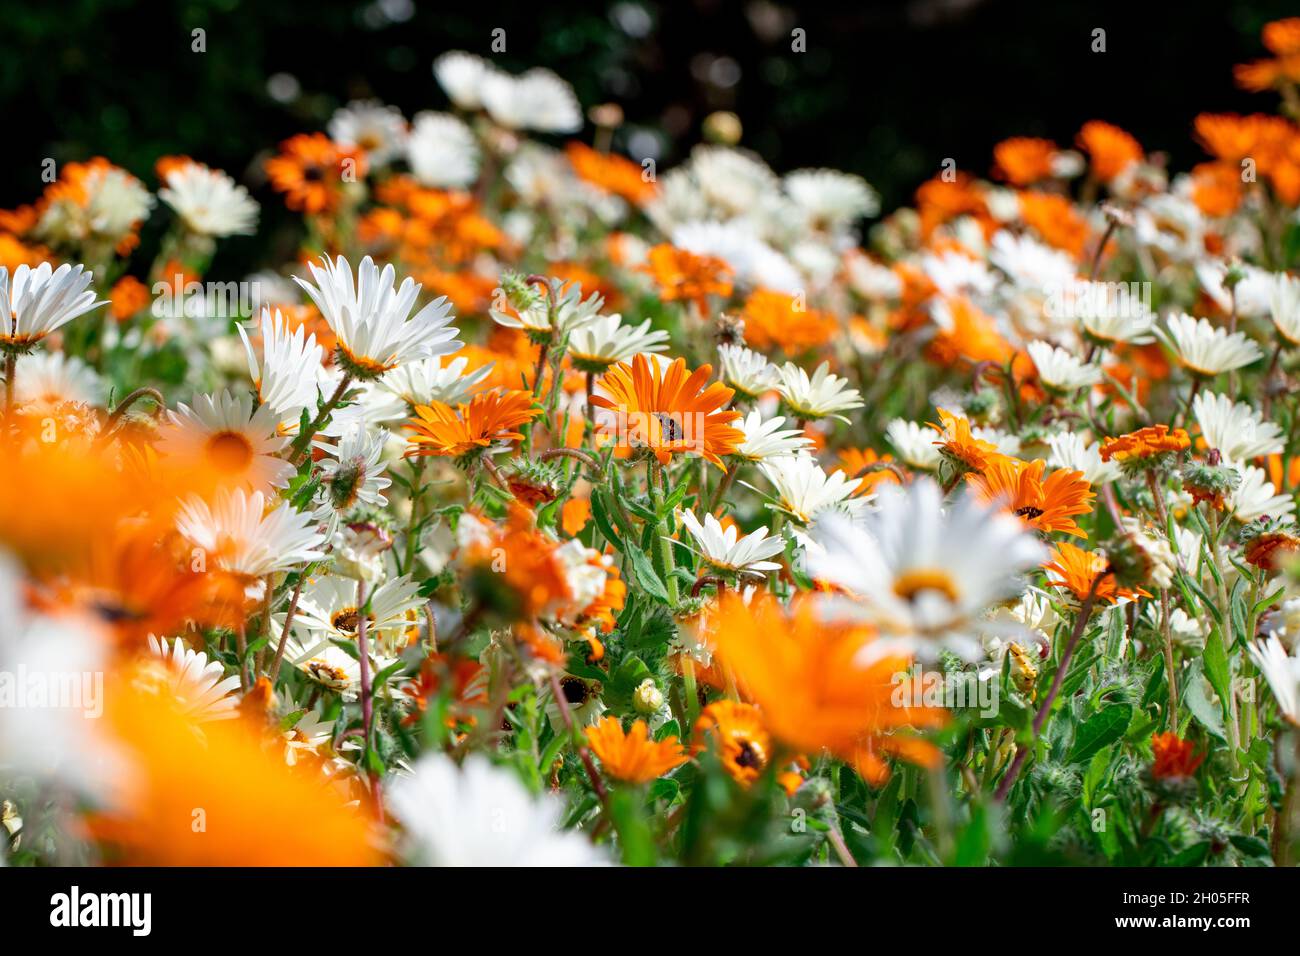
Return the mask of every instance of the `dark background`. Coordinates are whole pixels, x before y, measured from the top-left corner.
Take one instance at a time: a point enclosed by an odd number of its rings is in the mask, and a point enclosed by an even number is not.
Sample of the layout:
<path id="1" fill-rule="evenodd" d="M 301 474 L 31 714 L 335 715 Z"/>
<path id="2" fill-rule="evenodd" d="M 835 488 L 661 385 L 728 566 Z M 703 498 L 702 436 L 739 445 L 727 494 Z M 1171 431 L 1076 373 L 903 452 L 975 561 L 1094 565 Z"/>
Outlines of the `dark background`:
<path id="1" fill-rule="evenodd" d="M 759 151 L 779 171 L 824 164 L 861 173 L 882 192 L 885 210 L 904 202 L 950 156 L 963 168 L 987 174 L 992 144 L 1013 134 L 1047 136 L 1066 146 L 1084 120 L 1101 117 L 1131 130 L 1149 151 L 1167 151 L 1176 170 L 1204 159 L 1189 135 L 1192 118 L 1200 111 L 1273 110 L 1277 98 L 1235 90 L 1231 65 L 1264 55 L 1258 36 L 1264 22 L 1300 11 L 1282 0 L 1188 3 L 1063 0 L 910 0 L 906 2 L 808 5 L 734 0 L 434 4 L 420 0 L 170 0 L 148 3 L 102 0 L 17 3 L 0 1 L 0 102 L 5 120 L 0 160 L 0 207 L 29 202 L 41 192 L 41 160 L 62 162 L 103 155 L 154 184 L 153 163 L 160 154 L 183 153 L 226 170 L 251 187 L 264 206 L 264 234 L 227 241 L 217 263 L 233 269 L 256 262 L 271 234 L 290 222 L 261 179 L 260 161 L 283 137 L 323 127 L 333 109 L 354 97 L 379 97 L 407 113 L 448 107 L 430 69 L 437 54 L 457 47 L 488 56 L 492 29 L 505 28 L 508 48 L 495 62 L 512 71 L 548 65 L 574 84 L 584 106 L 615 99 L 625 107 L 628 123 L 621 138 L 641 127 L 661 134 L 661 166 L 678 160 L 700 136 L 700 121 L 713 109 L 733 109 L 745 124 L 743 144 Z M 806 30 L 807 53 L 791 52 L 791 29 Z M 1093 28 L 1106 30 L 1106 53 L 1091 52 Z M 206 30 L 206 53 L 191 52 L 193 29 Z"/>

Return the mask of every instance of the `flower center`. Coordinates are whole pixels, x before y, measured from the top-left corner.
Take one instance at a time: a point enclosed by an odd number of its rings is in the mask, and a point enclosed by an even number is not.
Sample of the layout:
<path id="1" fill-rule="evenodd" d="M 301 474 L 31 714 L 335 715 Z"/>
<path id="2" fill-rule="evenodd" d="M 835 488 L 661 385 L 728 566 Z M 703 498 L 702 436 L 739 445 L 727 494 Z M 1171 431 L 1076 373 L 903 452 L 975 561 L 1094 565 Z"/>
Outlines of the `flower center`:
<path id="1" fill-rule="evenodd" d="M 208 440 L 206 448 L 208 458 L 217 470 L 227 473 L 238 473 L 246 469 L 252 462 L 254 455 L 252 445 L 244 435 L 233 431 L 222 431 L 211 436 Z"/>
<path id="2" fill-rule="evenodd" d="M 349 607 L 340 610 L 332 616 L 331 623 L 337 630 L 349 632 L 355 634 L 359 625 L 360 617 L 358 609 L 353 607 Z M 374 623 L 374 615 L 367 615 L 368 630 Z"/>
<path id="3" fill-rule="evenodd" d="M 942 569 L 928 568 L 921 568 L 908 571 L 896 578 L 893 589 L 896 595 L 910 602 L 914 602 L 919 594 L 926 591 L 932 591 L 940 593 L 951 601 L 956 601 L 960 595 L 950 575 Z"/>

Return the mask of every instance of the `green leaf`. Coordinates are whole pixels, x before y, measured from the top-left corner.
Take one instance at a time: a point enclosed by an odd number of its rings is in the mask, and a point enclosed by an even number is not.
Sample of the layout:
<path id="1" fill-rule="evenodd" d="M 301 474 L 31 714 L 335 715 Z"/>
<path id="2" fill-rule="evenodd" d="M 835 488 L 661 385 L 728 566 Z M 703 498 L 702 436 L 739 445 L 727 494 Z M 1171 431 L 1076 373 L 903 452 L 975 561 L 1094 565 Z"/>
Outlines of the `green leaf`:
<path id="1" fill-rule="evenodd" d="M 1202 663 L 1205 675 L 1223 703 L 1229 700 L 1230 676 L 1230 667 L 1219 627 L 1212 627 L 1206 639 Z"/>
<path id="2" fill-rule="evenodd" d="M 1204 729 L 1220 740 L 1226 742 L 1226 736 L 1222 708 L 1212 703 L 1209 696 L 1210 685 L 1202 673 L 1200 661 L 1195 661 L 1188 670 L 1182 697 L 1184 703 Z"/>
<path id="3" fill-rule="evenodd" d="M 1079 729 L 1072 749 L 1067 761 L 1073 763 L 1087 760 L 1100 750 L 1122 737 L 1132 718 L 1133 710 L 1130 704 L 1113 704 L 1106 707 L 1086 720 Z"/>
<path id="4" fill-rule="evenodd" d="M 642 550 L 633 549 L 626 552 L 631 560 L 633 568 L 639 583 L 648 594 L 663 603 L 667 604 L 669 599 L 665 586 L 655 571 L 650 559 Z"/>

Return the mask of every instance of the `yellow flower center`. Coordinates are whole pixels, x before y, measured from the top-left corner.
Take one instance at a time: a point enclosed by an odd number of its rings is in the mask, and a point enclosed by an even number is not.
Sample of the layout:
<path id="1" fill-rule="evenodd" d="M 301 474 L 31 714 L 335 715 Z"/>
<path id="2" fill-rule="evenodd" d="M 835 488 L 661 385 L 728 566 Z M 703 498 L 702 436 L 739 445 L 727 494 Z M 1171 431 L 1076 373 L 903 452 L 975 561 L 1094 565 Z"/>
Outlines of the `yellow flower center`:
<path id="1" fill-rule="evenodd" d="M 920 568 L 907 571 L 894 581 L 894 593 L 906 601 L 915 601 L 918 595 L 925 591 L 935 591 L 945 596 L 951 601 L 956 601 L 959 596 L 958 590 L 950 575 L 942 569 L 930 568 Z"/>
<path id="2" fill-rule="evenodd" d="M 208 459 L 218 471 L 230 474 L 242 472 L 251 464 L 255 451 L 246 436 L 234 431 L 221 431 L 208 438 L 206 449 Z"/>

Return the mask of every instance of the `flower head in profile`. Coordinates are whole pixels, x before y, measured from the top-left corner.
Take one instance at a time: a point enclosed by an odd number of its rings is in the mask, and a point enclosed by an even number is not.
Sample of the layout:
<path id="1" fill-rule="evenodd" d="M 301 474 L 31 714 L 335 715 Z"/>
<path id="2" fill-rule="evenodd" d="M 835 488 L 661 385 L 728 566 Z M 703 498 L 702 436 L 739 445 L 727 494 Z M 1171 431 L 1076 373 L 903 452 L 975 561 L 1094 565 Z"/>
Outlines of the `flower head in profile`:
<path id="1" fill-rule="evenodd" d="M 647 319 L 637 326 L 625 325 L 618 313 L 606 316 L 599 316 L 593 321 L 577 328 L 569 335 L 568 354 L 574 366 L 581 371 L 592 373 L 602 373 L 617 362 L 628 360 L 637 354 L 661 352 L 666 350 L 669 336 L 665 330 L 651 330 L 651 320 Z"/>
<path id="2" fill-rule="evenodd" d="M 706 514 L 702 523 L 691 510 L 681 512 L 681 519 L 694 541 L 698 552 L 709 567 L 718 572 L 732 574 L 743 572 L 761 574 L 780 569 L 781 565 L 768 559 L 784 552 L 785 542 L 781 535 L 769 536 L 768 528 L 764 527 L 742 537 L 734 525 L 724 528 L 712 514 Z"/>
<path id="3" fill-rule="evenodd" d="M 1159 468 L 1168 464 L 1172 458 L 1190 447 L 1190 438 L 1183 428 L 1172 429 L 1162 423 L 1152 426 L 1147 426 L 1126 434 L 1107 439 L 1101 446 L 1100 455 L 1103 462 L 1117 461 L 1124 469 Z"/>
<path id="4" fill-rule="evenodd" d="M 489 313 L 496 323 L 506 328 L 520 329 L 536 342 L 548 342 L 557 335 L 569 333 L 595 321 L 604 302 L 603 296 L 595 292 L 583 300 L 581 282 L 572 282 L 565 285 L 560 278 L 546 278 L 544 287 L 540 279 L 524 280 L 521 276 L 507 274 L 501 284 L 511 311 L 492 308 Z"/>
<path id="5" fill-rule="evenodd" d="M 460 347 L 450 305 L 445 297 L 434 300 L 412 315 L 422 287 L 407 276 L 398 288 L 395 269 L 390 263 L 381 270 L 367 255 L 357 267 L 355 281 L 351 265 L 340 255 L 335 261 L 325 258 L 307 265 L 313 281 L 293 277 L 313 301 L 337 338 L 336 358 L 349 373 L 361 379 L 374 379 L 408 361 L 452 353 Z"/>
<path id="6" fill-rule="evenodd" d="M 462 356 L 447 362 L 440 358 L 423 359 L 405 364 L 384 375 L 378 384 L 384 389 L 402 399 L 411 408 L 436 402 L 451 406 L 456 406 L 469 400 L 492 373 L 494 367 L 491 362 L 468 371 L 469 358 Z"/>
<path id="7" fill-rule="evenodd" d="M 723 468 L 721 457 L 733 452 L 745 434 L 731 424 L 741 416 L 739 412 L 723 409 L 734 394 L 731 389 L 717 382 L 707 384 L 712 372 L 712 366 L 705 365 L 688 372 L 685 359 L 679 358 L 666 366 L 644 354 L 637 354 L 630 363 L 621 361 L 601 378 L 591 400 L 593 405 L 612 414 L 598 426 L 613 435 L 619 447 L 647 447 L 662 464 L 668 464 L 674 454 L 697 454 L 716 467 Z"/>
<path id="8" fill-rule="evenodd" d="M 1263 356 L 1259 346 L 1243 332 L 1233 332 L 1212 326 L 1205 318 L 1198 319 L 1186 314 L 1169 317 L 1167 322 L 1168 328 L 1165 339 L 1184 367 L 1194 375 L 1208 378 L 1249 365 Z"/>
<path id="9" fill-rule="evenodd" d="M 289 570 L 297 565 L 325 559 L 319 548 L 326 538 L 312 523 L 311 516 L 297 511 L 287 501 L 275 505 L 260 492 L 248 493 L 241 489 L 217 491 L 213 502 L 194 497 L 180 507 L 176 523 L 181 535 L 204 552 L 207 571 L 220 570 L 247 584 L 254 600 L 262 595 L 261 579 L 272 573 Z"/>
<path id="10" fill-rule="evenodd" d="M 822 362 L 811 377 L 802 367 L 792 362 L 787 362 L 777 370 L 781 379 L 776 386 L 783 404 L 796 419 L 818 419 L 830 416 L 847 423 L 849 419 L 838 413 L 862 407 L 862 401 L 858 390 L 849 387 L 848 380 L 830 373 L 828 362 Z"/>
<path id="11" fill-rule="evenodd" d="M 1081 537 L 1087 536 L 1075 521 L 1075 516 L 1091 513 L 1094 495 L 1088 482 L 1080 472 L 1063 469 L 1056 469 L 1044 479 L 1045 461 L 1027 462 L 1013 458 L 1002 458 L 990 463 L 982 474 L 967 474 L 966 481 L 982 500 L 1002 506 L 1014 514 L 1029 527 L 1044 533 L 1058 531 Z"/>
<path id="12" fill-rule="evenodd" d="M 517 428 L 542 414 L 542 409 L 535 407 L 532 394 L 526 391 L 493 389 L 475 394 L 468 404 L 463 403 L 454 408 L 439 402 L 416 406 L 416 417 L 408 422 L 410 447 L 406 456 L 446 456 L 458 458 L 481 452 L 495 444 L 520 440 L 524 437 Z"/>
<path id="13" fill-rule="evenodd" d="M 1282 642 L 1275 636 L 1271 635 L 1265 639 L 1255 641 L 1248 645 L 1249 653 L 1270 687 L 1282 716 L 1293 726 L 1300 727 L 1300 656 L 1289 656 Z"/>
<path id="14" fill-rule="evenodd" d="M 211 660 L 204 652 L 189 649 L 178 636 L 171 643 L 150 635 L 148 645 L 156 667 L 139 669 L 133 676 L 133 681 L 138 685 L 168 692 L 178 709 L 189 718 L 199 722 L 237 718 L 239 698 L 233 695 L 240 685 L 239 675 L 225 676 L 225 669 L 219 661 Z"/>
<path id="15" fill-rule="evenodd" d="M 772 458 L 761 463 L 760 470 L 776 490 L 776 500 L 768 506 L 786 514 L 805 526 L 823 513 L 838 511 L 851 514 L 859 514 L 868 503 L 868 499 L 854 495 L 862 482 L 839 471 L 828 473 L 807 453 Z"/>
<path id="16" fill-rule="evenodd" d="M 739 395 L 750 400 L 756 399 L 775 387 L 780 378 L 777 369 L 760 353 L 739 345 L 721 345 L 718 349 L 721 380 Z"/>
<path id="17" fill-rule="evenodd" d="M 626 733 L 617 717 L 605 716 L 584 731 L 588 742 L 607 776 L 627 783 L 640 784 L 652 781 L 685 762 L 688 758 L 678 738 L 670 735 L 659 741 L 650 741 L 648 725 L 644 720 L 636 720 Z"/>
<path id="18" fill-rule="evenodd" d="M 1026 347 L 1038 371 L 1039 379 L 1045 387 L 1059 394 L 1068 394 L 1080 389 L 1099 384 L 1102 379 L 1101 371 L 1097 366 L 1085 363 L 1068 351 L 1043 341 L 1033 341 Z"/>
<path id="19" fill-rule="evenodd" d="M 94 276 L 80 265 L 74 267 L 66 263 L 54 269 L 47 261 L 34 268 L 24 264 L 17 266 L 11 276 L 8 268 L 0 265 L 0 351 L 19 354 L 28 352 L 47 336 L 74 319 L 106 303 L 97 300 L 91 285 Z"/>
<path id="20" fill-rule="evenodd" d="M 939 433 L 940 439 L 934 442 L 942 457 L 942 464 L 959 476 L 971 473 L 980 474 L 992 463 L 1005 457 L 996 444 L 976 437 L 968 420 L 939 407 L 940 424 L 928 423 L 930 427 Z"/>
<path id="21" fill-rule="evenodd" d="M 735 452 L 737 456 L 749 461 L 758 462 L 780 457 L 788 457 L 807 449 L 813 442 L 799 429 L 784 429 L 786 418 L 779 416 L 764 420 L 761 412 L 755 409 L 736 425 L 744 434 L 744 440 L 737 445 Z"/>
<path id="22" fill-rule="evenodd" d="M 321 363 L 325 353 L 313 334 L 308 336 L 304 324 L 293 327 L 283 318 L 279 309 L 263 308 L 257 330 L 260 334 L 262 358 L 259 362 L 248 331 L 242 325 L 236 326 L 246 349 L 250 376 L 260 404 L 272 410 L 278 421 L 278 429 L 281 434 L 290 434 L 298 428 L 302 411 L 315 407 L 321 375 Z"/>

